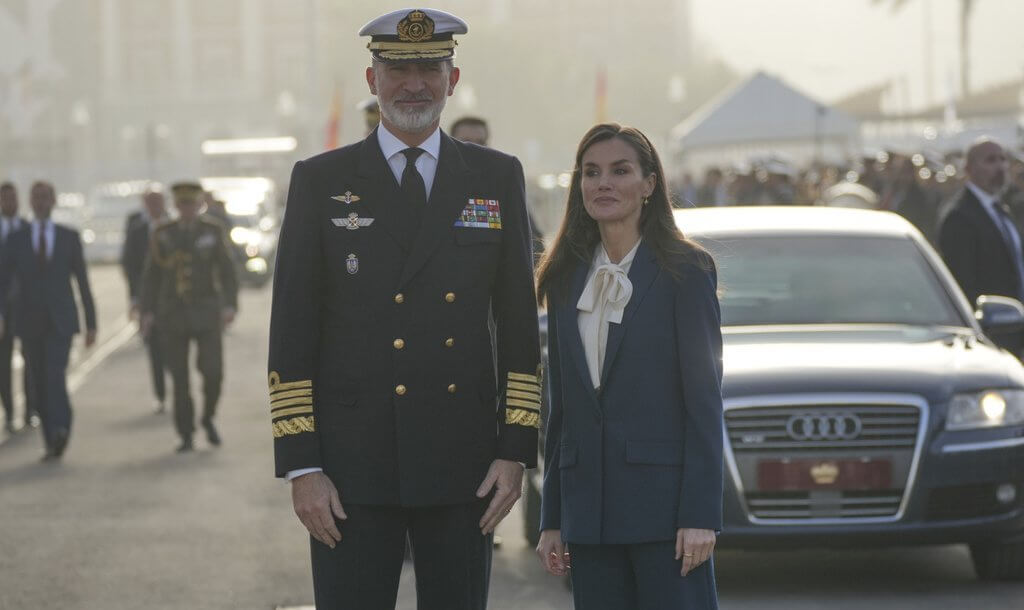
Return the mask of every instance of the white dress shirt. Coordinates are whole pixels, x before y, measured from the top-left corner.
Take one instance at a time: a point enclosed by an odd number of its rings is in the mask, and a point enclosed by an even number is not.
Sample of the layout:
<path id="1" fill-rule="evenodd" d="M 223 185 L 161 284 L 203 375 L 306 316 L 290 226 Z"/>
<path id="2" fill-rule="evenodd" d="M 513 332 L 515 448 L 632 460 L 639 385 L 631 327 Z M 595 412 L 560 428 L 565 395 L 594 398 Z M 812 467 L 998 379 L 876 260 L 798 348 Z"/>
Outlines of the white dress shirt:
<path id="1" fill-rule="evenodd" d="M 378 128 L 377 135 L 380 148 L 394 175 L 397 183 L 401 185 L 401 178 L 408 160 L 402 151 L 410 147 L 387 130 L 381 122 Z M 440 131 L 438 127 L 425 141 L 417 146 L 426 152 L 419 155 L 415 163 L 425 185 L 427 201 L 429 199 L 438 163 L 440 148 Z M 322 468 L 316 467 L 288 471 L 285 476 L 286 481 L 291 481 L 298 477 L 309 473 L 322 471 Z"/>
<path id="2" fill-rule="evenodd" d="M 592 263 L 584 289 L 577 304 L 578 313 L 578 325 L 592 382 L 595 389 L 599 387 L 606 349 L 609 322 L 621 323 L 624 310 L 632 295 L 632 285 L 628 277 L 628 273 L 640 243 L 639 239 L 634 246 L 618 264 L 612 263 L 602 243 L 597 245 Z"/>
<path id="3" fill-rule="evenodd" d="M 52 259 L 54 246 L 55 234 L 55 230 L 54 223 L 48 219 L 41 222 L 45 222 L 43 230 L 45 235 L 46 247 L 46 259 Z M 31 224 L 31 237 L 33 252 L 38 254 L 39 250 L 39 220 L 34 220 Z"/>
<path id="4" fill-rule="evenodd" d="M 422 177 L 426 191 L 426 198 L 428 202 L 436 172 L 440 149 L 440 130 L 438 127 L 428 138 L 416 147 L 425 150 L 425 154 L 420 154 L 415 163 L 417 169 Z M 400 140 L 380 123 L 377 134 L 378 140 L 382 152 L 392 170 L 398 184 L 401 184 L 401 178 L 408 160 L 401 151 L 410 147 Z"/>

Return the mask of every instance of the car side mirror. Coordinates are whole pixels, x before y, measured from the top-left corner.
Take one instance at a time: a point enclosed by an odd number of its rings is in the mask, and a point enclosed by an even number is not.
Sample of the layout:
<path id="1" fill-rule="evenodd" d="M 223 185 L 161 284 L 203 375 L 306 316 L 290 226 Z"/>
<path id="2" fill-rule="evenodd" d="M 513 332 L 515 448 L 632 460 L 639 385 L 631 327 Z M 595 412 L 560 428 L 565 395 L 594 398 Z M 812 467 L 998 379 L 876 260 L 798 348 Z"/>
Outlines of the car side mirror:
<path id="1" fill-rule="evenodd" d="M 1002 296 L 984 295 L 977 298 L 975 316 L 985 333 L 992 335 L 1005 334 L 1019 331 L 1024 329 L 1024 305 L 1016 299 Z"/>

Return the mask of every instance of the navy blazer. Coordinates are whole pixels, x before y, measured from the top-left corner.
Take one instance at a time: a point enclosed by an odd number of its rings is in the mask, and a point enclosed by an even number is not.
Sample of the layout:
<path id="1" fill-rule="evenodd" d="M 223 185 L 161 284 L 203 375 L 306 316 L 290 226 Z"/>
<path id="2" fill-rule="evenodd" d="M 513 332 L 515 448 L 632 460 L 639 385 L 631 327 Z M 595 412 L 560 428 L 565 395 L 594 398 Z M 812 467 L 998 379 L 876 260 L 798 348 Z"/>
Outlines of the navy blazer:
<path id="1" fill-rule="evenodd" d="M 0 295 L 7 296 L 13 283 L 19 287 L 11 305 L 14 315 L 15 333 L 22 338 L 33 338 L 51 332 L 64 336 L 76 334 L 80 329 L 78 314 L 71 286 L 71 278 L 74 277 L 78 286 L 88 329 L 96 329 L 95 308 L 88 281 L 81 242 L 77 232 L 61 225 L 55 224 L 52 256 L 45 266 L 41 267 L 31 240 L 31 230 L 21 230 L 11 235 L 0 257 Z"/>
<path id="2" fill-rule="evenodd" d="M 660 266 L 651 249 L 641 242 L 628 275 L 634 289 L 620 324 L 610 323 L 599 392 L 593 388 L 578 327 L 576 304 L 586 282 L 590 264 L 580 263 L 573 273 L 568 300 L 548 303 L 550 411 L 547 427 L 541 529 L 560 529 L 563 541 L 584 544 L 630 544 L 675 539 L 677 528 L 722 529 L 723 427 L 721 388 L 722 348 L 716 271 L 681 262 L 675 269 L 677 277 Z"/>

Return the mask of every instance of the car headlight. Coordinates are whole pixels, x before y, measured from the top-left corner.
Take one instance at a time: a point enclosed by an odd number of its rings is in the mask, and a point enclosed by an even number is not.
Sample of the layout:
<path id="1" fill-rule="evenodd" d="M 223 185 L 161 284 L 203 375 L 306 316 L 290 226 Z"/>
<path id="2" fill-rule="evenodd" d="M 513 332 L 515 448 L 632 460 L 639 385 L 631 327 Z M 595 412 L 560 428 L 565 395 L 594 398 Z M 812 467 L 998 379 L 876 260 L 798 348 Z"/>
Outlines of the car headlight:
<path id="1" fill-rule="evenodd" d="M 1024 423 L 1024 390 L 990 390 L 978 393 L 956 395 L 951 401 L 946 422 L 946 430 L 958 430 L 1016 425 Z"/>

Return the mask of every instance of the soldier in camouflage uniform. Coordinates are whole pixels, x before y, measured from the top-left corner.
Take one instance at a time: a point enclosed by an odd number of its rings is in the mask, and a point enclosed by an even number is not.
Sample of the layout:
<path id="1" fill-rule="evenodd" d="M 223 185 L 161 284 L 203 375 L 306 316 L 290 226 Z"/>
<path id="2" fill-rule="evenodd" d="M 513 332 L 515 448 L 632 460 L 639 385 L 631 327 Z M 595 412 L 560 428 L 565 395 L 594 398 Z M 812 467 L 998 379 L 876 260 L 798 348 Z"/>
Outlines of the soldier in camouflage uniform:
<path id="1" fill-rule="evenodd" d="M 178 452 L 191 451 L 193 447 L 194 409 L 189 388 L 188 358 L 190 343 L 194 340 L 198 349 L 197 368 L 202 376 L 204 401 L 201 423 L 211 444 L 217 446 L 222 442 L 213 422 L 223 376 L 222 329 L 233 321 L 237 307 L 237 281 L 224 228 L 219 222 L 199 215 L 203 193 L 201 185 L 193 183 L 179 183 L 171 187 L 179 218 L 159 226 L 153 233 L 143 281 L 141 308 L 144 333 L 155 321 L 163 334 L 166 363 L 172 375 L 175 425 L 181 440 Z"/>

